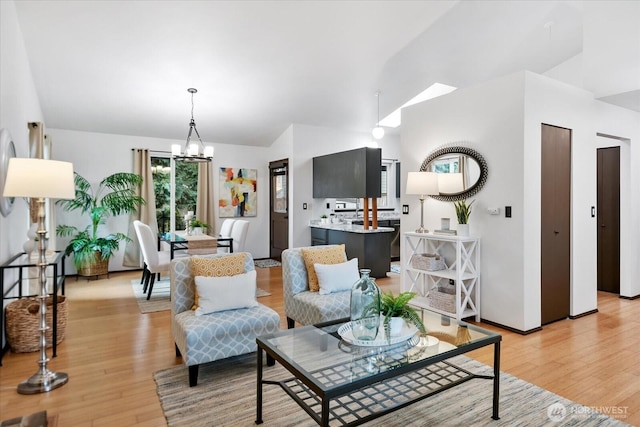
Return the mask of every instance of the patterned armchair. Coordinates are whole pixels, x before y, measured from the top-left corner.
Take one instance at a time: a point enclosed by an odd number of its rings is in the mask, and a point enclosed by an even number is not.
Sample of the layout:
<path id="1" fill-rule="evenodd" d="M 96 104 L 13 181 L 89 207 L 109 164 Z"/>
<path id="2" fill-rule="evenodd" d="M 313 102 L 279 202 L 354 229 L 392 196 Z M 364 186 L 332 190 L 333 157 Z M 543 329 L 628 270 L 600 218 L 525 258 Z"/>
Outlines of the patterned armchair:
<path id="1" fill-rule="evenodd" d="M 337 245 L 320 245 L 303 248 L 292 248 L 282 251 L 282 267 L 284 302 L 288 329 L 294 328 L 296 321 L 303 325 L 308 325 L 343 318 L 350 317 L 350 291 L 346 291 L 322 295 L 317 292 L 311 292 L 309 289 L 307 271 L 301 249 L 314 249 L 324 247 L 331 247 Z"/>
<path id="2" fill-rule="evenodd" d="M 243 308 L 216 312 L 196 317 L 193 307 L 195 300 L 195 282 L 191 267 L 191 257 L 173 259 L 171 266 L 171 329 L 176 348 L 176 355 L 182 357 L 189 370 L 189 386 L 197 385 L 198 368 L 200 364 L 257 351 L 256 337 L 265 334 L 278 332 L 280 320 L 278 313 L 270 308 L 258 303 L 257 307 Z M 255 269 L 253 259 L 247 252 L 244 267 L 246 273 Z M 205 256 L 213 258 L 232 256 L 234 254 L 216 254 Z M 267 363 L 273 366 L 273 360 L 268 357 Z"/>

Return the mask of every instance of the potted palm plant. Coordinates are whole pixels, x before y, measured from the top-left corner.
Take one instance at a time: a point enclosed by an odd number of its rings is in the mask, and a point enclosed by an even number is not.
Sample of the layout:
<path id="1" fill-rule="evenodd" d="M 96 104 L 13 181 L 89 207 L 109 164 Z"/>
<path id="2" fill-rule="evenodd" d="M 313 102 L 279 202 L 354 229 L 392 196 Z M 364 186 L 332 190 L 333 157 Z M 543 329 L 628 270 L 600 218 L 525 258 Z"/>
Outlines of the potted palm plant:
<path id="1" fill-rule="evenodd" d="M 74 177 L 75 187 L 75 199 L 56 201 L 66 211 L 80 210 L 82 214 L 88 214 L 89 224 L 83 230 L 71 225 L 57 225 L 56 234 L 62 237 L 72 237 L 64 251 L 67 256 L 73 255 L 74 264 L 80 276 L 95 276 L 108 273 L 108 262 L 113 253 L 119 249 L 120 242 L 132 240 L 123 233 L 111 233 L 103 236 L 99 236 L 99 226 L 105 223 L 108 217 L 137 211 L 138 207 L 147 203 L 141 196 L 136 195 L 136 191 L 142 183 L 142 177 L 136 174 L 119 172 L 108 176 L 102 180 L 94 190 L 89 182 L 76 172 Z"/>
<path id="2" fill-rule="evenodd" d="M 380 304 L 381 310 L 381 314 L 384 318 L 383 322 L 386 338 L 399 335 L 402 328 L 403 321 L 410 325 L 415 326 L 422 335 L 427 335 L 426 329 L 423 323 L 415 309 L 408 305 L 409 301 L 415 296 L 415 292 L 402 292 L 396 296 L 389 292 L 382 294 Z"/>

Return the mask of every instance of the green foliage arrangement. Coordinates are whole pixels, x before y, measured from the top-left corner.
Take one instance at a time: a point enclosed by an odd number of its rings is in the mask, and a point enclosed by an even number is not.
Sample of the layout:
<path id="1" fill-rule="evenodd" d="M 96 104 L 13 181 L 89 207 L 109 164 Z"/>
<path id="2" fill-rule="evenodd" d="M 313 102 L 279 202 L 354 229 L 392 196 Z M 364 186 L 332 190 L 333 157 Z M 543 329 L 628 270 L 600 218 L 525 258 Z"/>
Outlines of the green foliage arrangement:
<path id="1" fill-rule="evenodd" d="M 385 334 L 388 340 L 390 337 L 390 319 L 393 317 L 400 317 L 404 319 L 407 324 L 415 326 L 423 336 L 427 334 L 426 329 L 416 310 L 408 305 L 408 302 L 415 296 L 415 292 L 402 292 L 395 297 L 391 292 L 381 294 L 381 313 L 384 317 L 384 322 Z"/>
<path id="2" fill-rule="evenodd" d="M 459 224 L 467 224 L 470 215 L 472 210 L 471 206 L 475 201 L 475 199 L 467 205 L 465 200 L 461 200 L 454 203 L 457 218 Z"/>
<path id="3" fill-rule="evenodd" d="M 74 264 L 78 269 L 91 263 L 95 258 L 96 251 L 100 253 L 103 260 L 109 259 L 119 247 L 120 242 L 132 240 L 122 233 L 114 233 L 103 236 L 98 235 L 99 226 L 105 223 L 108 217 L 127 213 L 136 212 L 138 207 L 146 203 L 145 199 L 136 195 L 136 191 L 142 183 L 142 176 L 131 173 L 115 173 L 103 179 L 95 190 L 85 178 L 76 173 L 74 177 L 75 189 L 75 198 L 68 200 L 59 200 L 55 203 L 59 205 L 66 211 L 80 210 L 82 214 L 88 214 L 90 223 L 83 231 L 72 225 L 59 225 L 56 229 L 56 234 L 63 237 L 73 236 L 64 251 L 67 256 L 73 254 Z"/>
<path id="4" fill-rule="evenodd" d="M 191 230 L 192 230 L 199 227 L 205 230 L 209 228 L 209 225 L 199 220 L 195 219 L 190 221 L 190 226 Z"/>

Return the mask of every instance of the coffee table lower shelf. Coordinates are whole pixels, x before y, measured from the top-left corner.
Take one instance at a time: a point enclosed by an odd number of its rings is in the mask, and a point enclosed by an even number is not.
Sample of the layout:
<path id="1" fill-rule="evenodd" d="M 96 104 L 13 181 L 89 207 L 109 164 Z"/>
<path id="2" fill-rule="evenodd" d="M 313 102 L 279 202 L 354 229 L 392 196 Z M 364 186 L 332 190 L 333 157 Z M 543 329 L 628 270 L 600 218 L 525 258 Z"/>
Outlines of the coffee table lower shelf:
<path id="1" fill-rule="evenodd" d="M 279 381 L 263 380 L 262 384 L 280 385 L 283 390 L 292 398 L 321 426 L 356 426 L 424 399 L 473 379 L 484 379 L 493 380 L 494 376 L 481 375 L 475 374 L 446 361 L 441 361 L 417 370 L 370 385 L 343 395 L 329 398 L 319 396 L 296 377 Z M 323 417 L 323 403 L 328 406 L 328 418 Z M 259 419 L 255 422 L 259 424 L 263 421 Z"/>

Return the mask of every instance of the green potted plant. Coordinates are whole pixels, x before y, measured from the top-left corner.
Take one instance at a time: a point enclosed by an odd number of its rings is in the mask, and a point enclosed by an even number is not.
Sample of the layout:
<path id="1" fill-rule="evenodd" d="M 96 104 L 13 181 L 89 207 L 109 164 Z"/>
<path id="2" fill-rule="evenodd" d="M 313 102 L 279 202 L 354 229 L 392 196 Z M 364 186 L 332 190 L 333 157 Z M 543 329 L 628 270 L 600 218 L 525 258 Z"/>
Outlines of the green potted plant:
<path id="1" fill-rule="evenodd" d="M 190 229 L 195 235 L 201 234 L 206 231 L 209 227 L 209 225 L 197 219 L 195 219 L 190 221 Z"/>
<path id="2" fill-rule="evenodd" d="M 380 303 L 381 309 L 381 313 L 384 317 L 383 323 L 386 337 L 388 340 L 392 336 L 399 334 L 398 327 L 401 331 L 403 319 L 409 325 L 415 326 L 422 335 L 427 335 L 426 329 L 416 310 L 408 305 L 409 301 L 415 296 L 415 292 L 402 292 L 395 296 L 390 292 L 382 294 Z"/>
<path id="3" fill-rule="evenodd" d="M 123 233 L 113 233 L 103 236 L 98 235 L 99 226 L 105 223 L 108 217 L 127 213 L 136 212 L 138 207 L 147 203 L 141 196 L 135 195 L 142 182 L 142 176 L 131 173 L 115 173 L 103 179 L 94 190 L 89 182 L 76 172 L 74 176 L 75 190 L 75 198 L 68 200 L 59 200 L 55 202 L 66 211 L 80 210 L 82 214 L 88 214 L 89 224 L 83 230 L 71 225 L 57 225 L 56 234 L 63 237 L 72 237 L 65 249 L 66 256 L 73 255 L 74 264 L 80 276 L 94 276 L 108 273 L 108 260 L 119 247 L 120 242 L 132 240 Z"/>
<path id="4" fill-rule="evenodd" d="M 475 201 L 475 199 L 468 204 L 467 205 L 466 200 L 461 200 L 454 203 L 456 214 L 458 221 L 457 234 L 461 236 L 469 236 L 469 230 L 468 221 L 472 210 L 471 206 Z"/>

